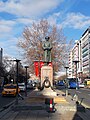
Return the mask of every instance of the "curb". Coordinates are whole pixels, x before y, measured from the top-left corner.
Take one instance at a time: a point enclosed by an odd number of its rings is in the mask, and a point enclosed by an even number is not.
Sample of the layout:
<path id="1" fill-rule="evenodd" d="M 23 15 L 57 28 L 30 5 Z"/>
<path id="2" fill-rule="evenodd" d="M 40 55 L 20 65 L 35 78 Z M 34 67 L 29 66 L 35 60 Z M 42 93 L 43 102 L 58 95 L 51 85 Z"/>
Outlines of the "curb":
<path id="1" fill-rule="evenodd" d="M 78 101 L 80 104 L 81 105 L 85 107 L 86 108 L 90 108 L 90 105 L 85 104 L 87 103 L 81 102 L 79 99 Z"/>
<path id="2" fill-rule="evenodd" d="M 79 104 L 85 107 L 86 108 L 90 108 L 90 105 L 88 105 L 82 101 L 82 103 L 80 99 L 78 99 Z M 62 94 L 64 94 L 66 93 L 60 90 Z M 68 96 L 72 98 L 72 96 L 70 95 Z"/>

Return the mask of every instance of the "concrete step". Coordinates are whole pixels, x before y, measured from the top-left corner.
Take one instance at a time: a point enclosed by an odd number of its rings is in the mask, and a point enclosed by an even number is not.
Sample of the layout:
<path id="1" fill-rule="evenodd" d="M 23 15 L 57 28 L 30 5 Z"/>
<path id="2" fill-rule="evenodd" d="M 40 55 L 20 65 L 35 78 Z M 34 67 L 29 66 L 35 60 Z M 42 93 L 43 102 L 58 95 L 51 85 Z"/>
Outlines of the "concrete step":
<path id="1" fill-rule="evenodd" d="M 36 106 L 32 105 L 34 106 L 27 105 L 29 106 L 25 105 L 21 106 L 17 105 L 19 106 L 15 106 L 11 108 L 13 109 L 11 110 L 16 111 L 29 110 L 41 110 L 46 109 L 42 106 L 38 106 L 40 105 Z"/>

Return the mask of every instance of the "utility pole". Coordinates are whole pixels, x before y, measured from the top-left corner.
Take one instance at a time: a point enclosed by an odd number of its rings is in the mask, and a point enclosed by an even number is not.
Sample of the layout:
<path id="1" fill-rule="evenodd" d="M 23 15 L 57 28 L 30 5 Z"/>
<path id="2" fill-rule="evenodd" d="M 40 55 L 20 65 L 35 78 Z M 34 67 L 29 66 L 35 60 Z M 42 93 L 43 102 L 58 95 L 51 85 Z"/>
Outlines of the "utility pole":
<path id="1" fill-rule="evenodd" d="M 27 68 L 30 68 L 27 66 L 25 66 L 26 70 L 26 75 L 25 86 L 25 96 L 27 96 Z"/>
<path id="2" fill-rule="evenodd" d="M 70 67 L 67 66 L 65 67 L 66 71 L 66 98 L 68 95 L 68 81 L 67 76 L 68 78 L 67 73 L 67 69 Z"/>
<path id="3" fill-rule="evenodd" d="M 78 88 L 78 83 L 77 72 L 77 63 L 80 61 L 77 60 L 72 61 L 75 63 L 76 69 L 76 91 Z"/>
<path id="4" fill-rule="evenodd" d="M 16 106 L 18 103 L 18 74 L 19 76 L 18 69 L 18 63 L 22 60 L 15 59 L 17 60 L 13 60 L 16 61 L 16 73 L 17 71 L 16 76 L 17 76 L 16 79 Z"/>

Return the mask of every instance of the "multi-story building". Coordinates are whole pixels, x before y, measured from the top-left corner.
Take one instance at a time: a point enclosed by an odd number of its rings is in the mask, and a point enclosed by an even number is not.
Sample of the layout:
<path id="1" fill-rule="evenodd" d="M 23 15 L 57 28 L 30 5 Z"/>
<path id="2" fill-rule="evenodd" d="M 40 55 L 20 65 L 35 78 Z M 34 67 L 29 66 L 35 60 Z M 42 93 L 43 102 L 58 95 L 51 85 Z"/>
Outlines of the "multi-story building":
<path id="1" fill-rule="evenodd" d="M 75 41 L 75 44 L 71 51 L 69 55 L 69 77 L 75 77 L 76 73 L 76 66 L 74 62 L 75 61 L 79 61 L 79 41 L 77 41 L 79 40 Z M 77 68 L 79 68 L 79 62 L 77 65 Z"/>
<path id="2" fill-rule="evenodd" d="M 81 50 L 82 48 L 81 53 L 82 51 L 81 55 L 82 53 L 82 68 L 83 74 L 86 74 L 86 76 L 90 77 L 90 26 L 83 34 L 80 40 L 81 40 Z"/>
<path id="3" fill-rule="evenodd" d="M 72 51 L 70 51 L 69 56 L 69 70 L 68 77 L 71 78 L 72 78 Z"/>
<path id="4" fill-rule="evenodd" d="M 1 47 L 0 49 L 0 64 L 2 64 L 3 53 L 3 49 Z"/>
<path id="5" fill-rule="evenodd" d="M 90 77 L 90 26 L 82 35 L 80 39 L 81 40 L 76 41 L 74 46 L 70 53 L 69 58 L 69 65 L 70 69 L 68 70 L 70 70 L 69 74 L 71 77 L 75 77 L 76 71 L 76 67 L 73 61 L 78 61 L 77 64 L 77 72 L 79 77 L 80 77 L 79 74 L 80 76 L 82 72 L 84 76 L 85 75 L 89 77 Z"/>

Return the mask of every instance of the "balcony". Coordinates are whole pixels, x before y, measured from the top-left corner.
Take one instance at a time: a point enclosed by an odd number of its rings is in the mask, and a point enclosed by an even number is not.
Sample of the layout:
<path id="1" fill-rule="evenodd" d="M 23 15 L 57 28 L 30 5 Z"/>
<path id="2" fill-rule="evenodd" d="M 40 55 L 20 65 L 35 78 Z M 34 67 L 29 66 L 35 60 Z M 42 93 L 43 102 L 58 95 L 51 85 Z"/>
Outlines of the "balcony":
<path id="1" fill-rule="evenodd" d="M 82 57 L 84 58 L 85 57 L 89 54 L 87 53 L 85 53 Z"/>
<path id="2" fill-rule="evenodd" d="M 82 53 L 86 52 L 88 49 L 89 48 L 84 48 L 86 49 L 83 49 Z"/>

